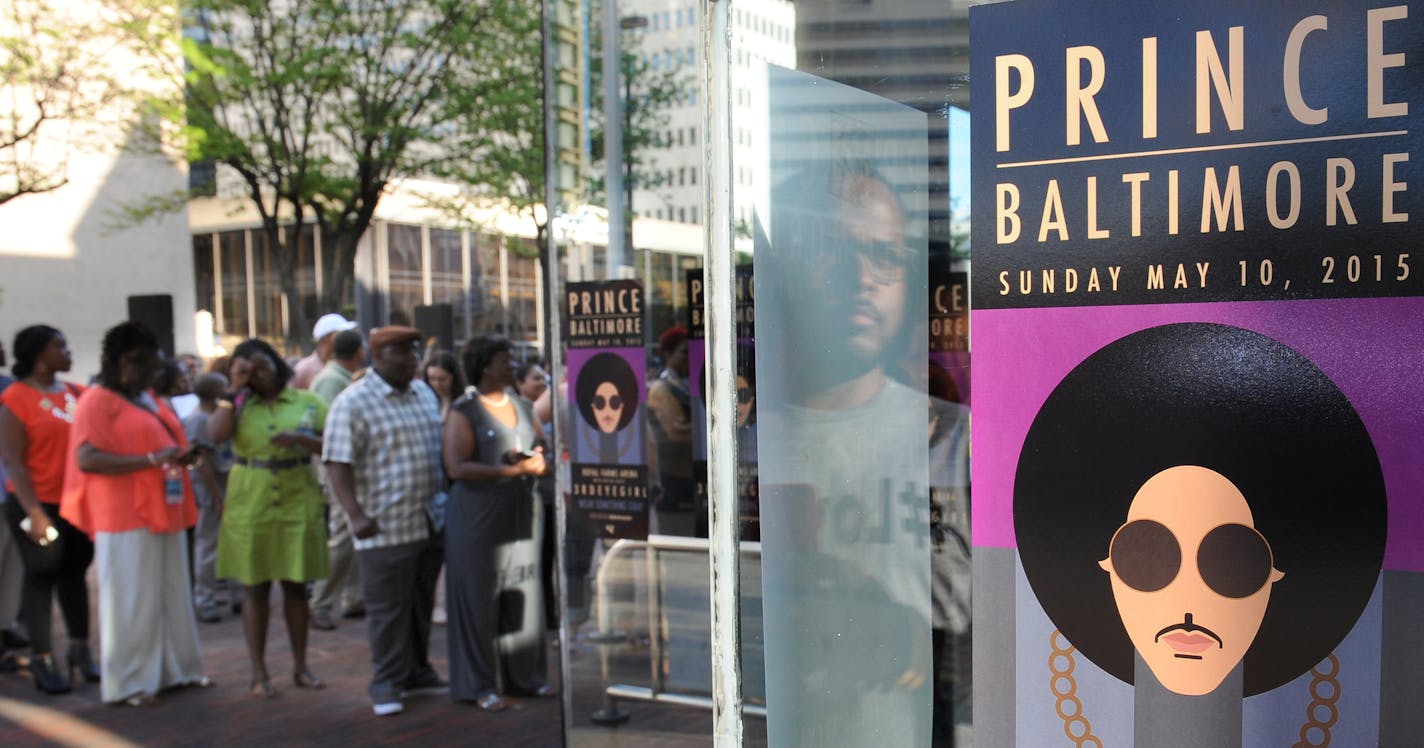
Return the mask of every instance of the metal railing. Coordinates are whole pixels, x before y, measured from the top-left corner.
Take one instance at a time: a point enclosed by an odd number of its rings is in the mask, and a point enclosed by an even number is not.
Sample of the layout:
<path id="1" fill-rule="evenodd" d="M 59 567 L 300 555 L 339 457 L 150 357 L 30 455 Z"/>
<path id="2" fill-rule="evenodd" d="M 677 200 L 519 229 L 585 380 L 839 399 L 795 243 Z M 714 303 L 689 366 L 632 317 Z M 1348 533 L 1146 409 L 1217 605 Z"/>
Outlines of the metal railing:
<path id="1" fill-rule="evenodd" d="M 630 715 L 618 708 L 618 700 L 623 699 L 668 704 L 713 710 L 714 702 L 710 696 L 669 690 L 664 662 L 663 635 L 665 616 L 660 552 L 708 554 L 708 539 L 650 534 L 647 540 L 619 539 L 605 552 L 595 579 L 599 631 L 586 639 L 599 646 L 601 675 L 603 685 L 602 706 L 591 715 L 595 724 L 612 725 L 626 721 Z M 611 683 L 610 662 L 612 648 L 628 639 L 627 633 L 616 631 L 613 609 L 609 595 L 611 570 L 619 559 L 640 551 L 644 551 L 648 592 L 650 686 Z M 742 714 L 765 718 L 765 706 L 742 703 Z M 758 542 L 742 542 L 739 549 L 742 554 L 760 557 L 761 549 Z M 713 689 L 709 681 L 708 692 Z"/>

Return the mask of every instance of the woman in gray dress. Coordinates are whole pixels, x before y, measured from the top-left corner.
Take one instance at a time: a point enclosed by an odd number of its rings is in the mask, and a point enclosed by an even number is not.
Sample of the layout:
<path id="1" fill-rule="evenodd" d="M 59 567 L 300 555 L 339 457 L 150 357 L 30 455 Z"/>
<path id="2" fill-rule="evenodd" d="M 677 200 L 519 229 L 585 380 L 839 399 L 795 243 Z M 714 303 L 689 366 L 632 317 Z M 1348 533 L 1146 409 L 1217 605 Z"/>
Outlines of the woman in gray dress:
<path id="1" fill-rule="evenodd" d="M 476 386 L 453 404 L 444 425 L 443 456 L 447 473 L 454 483 L 447 509 L 446 542 L 448 636 L 451 697 L 457 701 L 469 701 L 490 712 L 507 708 L 500 693 L 550 697 L 556 692 L 546 681 L 547 669 L 543 606 L 539 569 L 543 513 L 535 492 L 536 478 L 548 469 L 538 427 L 527 404 L 507 391 L 515 381 L 510 342 L 498 335 L 486 335 L 469 341 L 460 353 L 467 376 Z"/>

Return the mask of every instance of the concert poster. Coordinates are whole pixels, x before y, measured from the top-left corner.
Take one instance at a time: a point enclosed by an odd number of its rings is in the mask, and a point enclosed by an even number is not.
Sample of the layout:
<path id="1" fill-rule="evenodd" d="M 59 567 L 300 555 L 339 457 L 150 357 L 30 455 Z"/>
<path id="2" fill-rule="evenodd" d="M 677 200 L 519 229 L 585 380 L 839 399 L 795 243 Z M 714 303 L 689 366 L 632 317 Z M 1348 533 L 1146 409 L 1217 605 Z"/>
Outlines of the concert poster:
<path id="1" fill-rule="evenodd" d="M 1424 607 L 1424 381 L 1419 375 L 1424 339 L 1424 190 L 1424 7 L 1416 2 L 1156 2 L 1022 0 L 971 7 L 973 424 L 974 726 L 976 744 L 1142 746 L 1415 745 L 1423 732 L 1424 656 L 1414 639 Z"/>

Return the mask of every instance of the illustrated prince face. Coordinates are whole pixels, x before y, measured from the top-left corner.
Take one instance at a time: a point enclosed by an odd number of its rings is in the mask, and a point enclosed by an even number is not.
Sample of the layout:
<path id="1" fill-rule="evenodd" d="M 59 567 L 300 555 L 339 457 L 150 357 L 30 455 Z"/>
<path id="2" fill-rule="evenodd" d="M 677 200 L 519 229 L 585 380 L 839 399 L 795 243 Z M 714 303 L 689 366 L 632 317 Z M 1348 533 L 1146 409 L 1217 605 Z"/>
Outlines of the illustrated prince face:
<path id="1" fill-rule="evenodd" d="M 1167 691 L 1191 697 L 1219 691 L 1228 682 L 1245 697 L 1275 689 L 1307 672 L 1333 652 L 1359 620 L 1380 578 L 1388 520 L 1384 477 L 1370 434 L 1353 404 L 1320 367 L 1297 351 L 1261 333 L 1216 323 L 1177 323 L 1139 330 L 1104 345 L 1074 366 L 1046 396 L 1024 438 L 1014 477 L 1013 518 L 1018 557 L 1032 594 L 1053 627 L 1090 663 L 1128 684 L 1149 673 Z"/>
<path id="2" fill-rule="evenodd" d="M 615 385 L 610 380 L 597 384 L 591 403 L 599 431 L 606 433 L 612 433 L 618 429 L 620 419 L 623 408 L 623 402 Z"/>
<path id="3" fill-rule="evenodd" d="M 1126 521 L 1114 534 L 1107 556 L 1099 564 L 1110 576 L 1113 598 L 1129 638 L 1155 676 L 1168 690 L 1185 695 L 1202 695 L 1214 691 L 1246 654 L 1264 618 L 1273 585 L 1285 576 L 1274 567 L 1269 543 L 1256 529 L 1246 498 L 1230 480 L 1212 470 L 1197 466 L 1177 466 L 1160 472 L 1148 480 L 1133 498 Z"/>
<path id="4" fill-rule="evenodd" d="M 602 434 L 611 434 L 623 430 L 633 421 L 638 405 L 639 383 L 632 368 L 624 358 L 612 352 L 601 352 L 592 356 L 582 367 L 577 376 L 574 397 L 575 403 L 584 421 Z"/>

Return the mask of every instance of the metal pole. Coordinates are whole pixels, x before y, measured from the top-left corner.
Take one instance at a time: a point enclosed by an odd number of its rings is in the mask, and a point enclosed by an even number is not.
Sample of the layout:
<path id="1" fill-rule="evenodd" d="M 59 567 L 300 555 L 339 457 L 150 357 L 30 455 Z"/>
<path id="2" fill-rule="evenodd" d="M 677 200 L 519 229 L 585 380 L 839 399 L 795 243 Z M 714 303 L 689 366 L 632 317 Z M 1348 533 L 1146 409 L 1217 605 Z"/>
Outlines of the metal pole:
<path id="1" fill-rule="evenodd" d="M 704 185 L 706 267 L 704 299 L 708 356 L 708 428 L 709 460 L 708 475 L 712 652 L 714 746 L 728 748 L 742 745 L 743 733 L 740 628 L 740 566 L 736 459 L 738 454 L 736 420 L 734 266 L 735 257 L 732 206 L 730 44 L 728 0 L 703 2 L 699 37 L 703 53 L 700 103 L 703 122 L 703 151 L 708 170 Z"/>
<path id="2" fill-rule="evenodd" d="M 560 213 L 558 174 L 557 80 L 556 69 L 557 52 L 553 24 L 559 0 L 542 0 L 541 11 L 545 172 L 544 199 L 548 226 L 543 278 L 548 299 L 559 299 L 559 275 L 558 264 L 560 241 L 554 220 Z M 564 548 L 567 524 L 562 493 L 567 487 L 566 482 L 557 482 L 555 488 L 556 497 L 554 517 L 545 519 L 557 522 L 555 558 L 559 615 L 560 676 L 562 711 L 562 743 L 567 743 L 567 736 L 573 725 L 573 684 L 569 653 L 570 649 L 568 620 L 567 565 Z M 551 302 L 548 322 L 550 397 L 558 404 L 558 384 L 563 363 L 560 342 L 559 314 Z M 560 418 L 553 419 L 554 459 L 561 460 Z M 469 251 L 464 258 L 467 289 L 468 283 Z"/>
<path id="3" fill-rule="evenodd" d="M 625 199 L 624 208 L 624 233 L 625 249 L 623 257 L 628 265 L 632 266 L 635 262 L 633 230 L 634 217 L 633 206 L 634 179 L 632 159 L 624 154 L 624 179 L 623 183 Z M 634 106 L 631 76 L 624 76 L 624 133 L 631 132 Z M 625 22 L 619 28 L 630 25 Z"/>
<path id="4" fill-rule="evenodd" d="M 606 175 L 605 194 L 606 198 L 608 235 L 607 248 L 607 278 L 616 278 L 625 262 L 623 257 L 625 243 L 624 230 L 622 129 L 623 125 L 620 80 L 621 73 L 620 28 L 619 0 L 603 0 L 603 78 L 604 102 L 604 155 Z"/>

